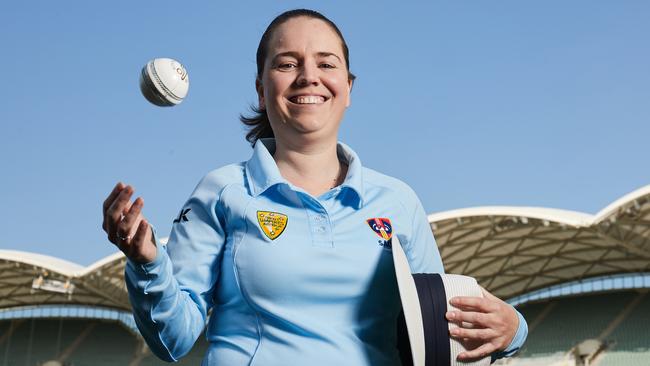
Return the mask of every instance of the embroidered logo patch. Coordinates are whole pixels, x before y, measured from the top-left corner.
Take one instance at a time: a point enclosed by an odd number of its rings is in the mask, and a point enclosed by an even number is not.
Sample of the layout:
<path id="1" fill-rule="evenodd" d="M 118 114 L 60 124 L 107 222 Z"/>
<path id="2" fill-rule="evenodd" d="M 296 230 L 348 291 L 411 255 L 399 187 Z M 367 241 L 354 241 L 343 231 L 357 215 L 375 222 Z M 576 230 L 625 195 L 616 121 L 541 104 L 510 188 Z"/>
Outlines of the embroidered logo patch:
<path id="1" fill-rule="evenodd" d="M 366 220 L 371 229 L 381 238 L 386 241 L 390 240 L 392 236 L 392 224 L 388 218 L 372 218 L 367 220 Z"/>
<path id="2" fill-rule="evenodd" d="M 282 214 L 277 212 L 263 211 L 257 211 L 257 217 L 260 227 L 264 233 L 269 239 L 273 240 L 280 236 L 285 229 L 287 225 L 288 219 L 287 215 Z"/>

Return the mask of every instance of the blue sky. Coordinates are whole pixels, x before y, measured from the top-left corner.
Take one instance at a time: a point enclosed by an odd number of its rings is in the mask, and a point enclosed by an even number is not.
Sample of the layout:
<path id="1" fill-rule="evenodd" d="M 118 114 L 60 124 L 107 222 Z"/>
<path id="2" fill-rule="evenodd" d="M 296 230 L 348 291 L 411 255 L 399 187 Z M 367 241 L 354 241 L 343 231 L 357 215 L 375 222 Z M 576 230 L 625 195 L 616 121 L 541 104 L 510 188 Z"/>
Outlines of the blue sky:
<path id="1" fill-rule="evenodd" d="M 251 151 L 237 117 L 256 101 L 254 88 L 255 52 L 261 34 L 272 18 L 284 10 L 299 7 L 318 9 L 339 25 L 351 49 L 351 68 L 358 78 L 339 138 L 355 149 L 365 165 L 404 180 L 415 189 L 428 213 L 464 207 L 487 205 L 541 206 L 595 213 L 620 196 L 650 183 L 648 136 L 650 132 L 650 3 L 643 1 L 458 2 L 454 1 L 389 2 L 309 1 L 174 2 L 120 1 L 105 2 L 12 1 L 0 13 L 0 41 L 4 73 L 0 96 L 0 167 L 3 173 L 0 182 L 0 248 L 39 252 L 87 265 L 115 251 L 101 229 L 101 202 L 118 180 L 130 183 L 145 200 L 145 214 L 163 236 L 199 179 L 213 168 L 248 159 Z M 188 68 L 191 84 L 187 100 L 175 108 L 158 108 L 147 103 L 138 90 L 139 69 L 156 56 L 177 58 Z"/>

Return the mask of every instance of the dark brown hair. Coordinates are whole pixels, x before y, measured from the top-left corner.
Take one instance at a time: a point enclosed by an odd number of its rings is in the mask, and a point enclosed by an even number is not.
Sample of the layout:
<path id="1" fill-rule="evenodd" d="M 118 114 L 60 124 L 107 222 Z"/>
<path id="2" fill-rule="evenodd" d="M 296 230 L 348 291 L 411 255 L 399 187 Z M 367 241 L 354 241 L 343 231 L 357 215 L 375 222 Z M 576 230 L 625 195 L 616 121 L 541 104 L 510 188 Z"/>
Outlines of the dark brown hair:
<path id="1" fill-rule="evenodd" d="M 326 17 L 317 11 L 306 9 L 293 9 L 285 12 L 276 17 L 269 25 L 263 34 L 257 49 L 256 57 L 257 69 L 257 79 L 261 80 L 264 69 L 264 64 L 268 51 L 268 46 L 274 31 L 282 24 L 290 19 L 302 16 L 321 20 L 328 24 L 336 33 L 339 37 L 341 41 L 345 60 L 348 71 L 348 78 L 351 82 L 356 78 L 349 70 L 349 51 L 343 35 L 335 24 Z M 258 106 L 250 106 L 253 114 L 249 116 L 240 115 L 240 121 L 250 129 L 246 134 L 246 138 L 253 146 L 258 139 L 268 137 L 274 137 L 266 111 Z"/>

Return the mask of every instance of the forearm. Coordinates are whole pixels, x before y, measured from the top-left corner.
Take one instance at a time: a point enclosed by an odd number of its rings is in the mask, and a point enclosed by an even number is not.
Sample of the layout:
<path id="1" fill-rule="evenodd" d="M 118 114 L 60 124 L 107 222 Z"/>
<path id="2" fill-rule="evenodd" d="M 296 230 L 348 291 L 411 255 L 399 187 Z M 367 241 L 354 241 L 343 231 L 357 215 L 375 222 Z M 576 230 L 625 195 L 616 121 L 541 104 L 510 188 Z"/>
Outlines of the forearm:
<path id="1" fill-rule="evenodd" d="M 205 311 L 186 291 L 182 291 L 174 277 L 170 260 L 165 249 L 159 245 L 156 258 L 153 262 L 141 265 L 128 259 L 125 271 L 125 279 L 136 323 L 142 335 L 154 354 L 165 361 L 175 361 L 190 351 L 194 343 L 204 328 L 205 320 Z"/>

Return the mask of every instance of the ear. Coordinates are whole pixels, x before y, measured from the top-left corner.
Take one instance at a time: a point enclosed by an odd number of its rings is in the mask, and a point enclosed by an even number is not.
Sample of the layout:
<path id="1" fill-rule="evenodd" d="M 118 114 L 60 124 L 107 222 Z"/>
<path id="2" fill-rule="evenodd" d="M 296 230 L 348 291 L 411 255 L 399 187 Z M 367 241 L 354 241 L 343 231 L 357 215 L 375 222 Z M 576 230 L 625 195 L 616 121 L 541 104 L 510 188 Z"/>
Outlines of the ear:
<path id="1" fill-rule="evenodd" d="M 353 79 L 349 79 L 348 82 L 348 94 L 346 104 L 346 108 L 350 106 L 351 104 L 351 92 L 353 85 L 354 81 Z"/>
<path id="2" fill-rule="evenodd" d="M 264 91 L 262 83 L 260 79 L 256 77 L 255 85 L 258 95 L 258 108 L 261 110 L 266 110 L 264 96 Z"/>

